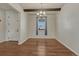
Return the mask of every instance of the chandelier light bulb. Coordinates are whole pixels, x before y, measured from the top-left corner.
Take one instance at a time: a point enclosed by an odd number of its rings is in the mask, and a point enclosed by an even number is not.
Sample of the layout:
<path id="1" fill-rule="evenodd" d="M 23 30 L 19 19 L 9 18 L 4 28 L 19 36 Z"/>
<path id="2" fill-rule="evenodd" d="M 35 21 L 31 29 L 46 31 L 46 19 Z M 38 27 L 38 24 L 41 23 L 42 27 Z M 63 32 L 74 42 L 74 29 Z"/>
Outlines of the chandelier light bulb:
<path id="1" fill-rule="evenodd" d="M 40 7 L 39 12 L 38 12 L 35 14 L 39 17 L 45 17 L 46 16 L 46 12 L 47 11 L 43 10 L 42 3 L 39 5 L 41 5 L 41 9 Z"/>
<path id="2" fill-rule="evenodd" d="M 41 14 L 38 16 L 43 16 Z"/>
<path id="3" fill-rule="evenodd" d="M 39 13 L 36 14 L 39 15 Z"/>
<path id="4" fill-rule="evenodd" d="M 44 12 L 40 11 L 40 15 L 41 14 Z"/>
<path id="5" fill-rule="evenodd" d="M 47 12 L 43 11 L 43 15 L 47 14 L 45 13 Z"/>

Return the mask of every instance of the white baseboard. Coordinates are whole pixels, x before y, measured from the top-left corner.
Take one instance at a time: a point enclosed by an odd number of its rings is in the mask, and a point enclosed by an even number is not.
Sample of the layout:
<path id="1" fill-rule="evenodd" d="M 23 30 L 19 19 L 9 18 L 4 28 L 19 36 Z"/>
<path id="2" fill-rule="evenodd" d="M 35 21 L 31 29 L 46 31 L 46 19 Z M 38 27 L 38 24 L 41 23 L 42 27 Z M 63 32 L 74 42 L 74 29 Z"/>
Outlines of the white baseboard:
<path id="1" fill-rule="evenodd" d="M 0 43 L 7 41 L 10 41 L 8 40 L 4 40 L 0 41 Z"/>
<path id="2" fill-rule="evenodd" d="M 17 41 L 15 40 L 3 40 L 1 41 L 0 42 L 1 43 L 8 41 Z"/>
<path id="3" fill-rule="evenodd" d="M 58 41 L 70 50 L 78 56 L 79 56 L 79 53 L 78 53 L 71 48 L 60 40 L 56 39 Z"/>
<path id="4" fill-rule="evenodd" d="M 19 40 L 18 45 L 19 45 L 23 44 L 28 38 L 24 38 L 26 39 L 20 42 Z"/>
<path id="5" fill-rule="evenodd" d="M 0 41 L 0 43 L 4 42 L 4 40 L 2 41 Z"/>
<path id="6" fill-rule="evenodd" d="M 45 38 L 52 39 L 56 39 L 56 37 L 52 37 L 44 36 L 30 36 L 27 38 Z"/>

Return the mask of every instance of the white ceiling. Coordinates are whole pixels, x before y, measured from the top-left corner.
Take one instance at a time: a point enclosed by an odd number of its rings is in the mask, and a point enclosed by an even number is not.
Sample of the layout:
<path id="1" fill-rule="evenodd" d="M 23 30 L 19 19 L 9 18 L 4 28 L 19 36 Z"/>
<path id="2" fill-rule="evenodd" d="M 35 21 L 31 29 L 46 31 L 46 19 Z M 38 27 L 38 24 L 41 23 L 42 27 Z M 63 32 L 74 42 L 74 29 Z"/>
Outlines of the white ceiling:
<path id="1" fill-rule="evenodd" d="M 23 8 L 24 9 L 40 9 L 41 8 L 41 4 L 39 3 L 20 3 L 20 4 Z M 42 8 L 60 8 L 65 4 L 62 3 L 42 3 Z"/>
<path id="2" fill-rule="evenodd" d="M 0 9 L 7 10 L 15 10 L 15 9 L 11 7 L 8 3 L 0 3 Z"/>

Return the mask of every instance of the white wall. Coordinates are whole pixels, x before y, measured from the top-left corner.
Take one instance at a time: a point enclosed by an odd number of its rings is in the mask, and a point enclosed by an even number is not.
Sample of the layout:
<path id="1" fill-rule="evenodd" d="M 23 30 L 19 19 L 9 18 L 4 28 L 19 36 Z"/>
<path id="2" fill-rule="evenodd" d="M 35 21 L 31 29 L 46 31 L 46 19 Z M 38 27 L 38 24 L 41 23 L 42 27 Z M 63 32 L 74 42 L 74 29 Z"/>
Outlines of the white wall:
<path id="1" fill-rule="evenodd" d="M 5 19 L 6 14 L 5 16 L 5 10 L 0 9 L 0 21 L 1 19 L 0 26 L 0 42 L 3 42 L 5 39 L 5 21 L 6 17 Z"/>
<path id="2" fill-rule="evenodd" d="M 19 35 L 19 32 L 17 32 L 17 29 L 19 29 L 18 26 L 19 28 L 18 24 L 19 25 L 18 23 L 20 22 L 17 22 L 18 18 L 18 12 L 17 12 L 13 10 L 9 10 L 1 9 L 0 7 L 0 21 L 1 19 L 0 26 L 0 42 L 9 41 L 10 40 L 14 41 L 18 41 L 19 37 L 18 33 Z"/>
<path id="3" fill-rule="evenodd" d="M 69 48 L 78 55 L 79 55 L 79 4 L 66 4 L 62 7 L 61 11 L 58 16 L 57 23 L 57 40 L 58 40 L 68 47 Z"/>
<path id="4" fill-rule="evenodd" d="M 21 14 L 18 15 L 20 15 L 19 19 L 20 17 L 20 35 L 19 44 L 21 44 L 28 39 L 27 36 L 27 16 L 24 12 L 22 7 L 17 3 L 10 3 L 11 6 Z"/>
<path id="5" fill-rule="evenodd" d="M 46 38 L 44 37 L 51 38 L 56 38 L 56 37 L 55 33 L 56 35 L 55 31 L 55 27 L 56 21 L 55 23 L 56 19 L 56 14 L 48 14 L 47 17 L 47 25 L 48 35 L 46 36 L 36 36 L 36 15 L 32 14 L 28 14 L 28 34 L 29 38 L 36 37 L 34 38 L 38 37 L 42 37 Z"/>
<path id="6" fill-rule="evenodd" d="M 6 21 L 5 19 L 6 23 L 6 41 L 11 41 L 9 40 L 14 41 L 18 41 L 20 37 L 19 31 L 20 27 L 20 26 L 19 13 L 15 11 L 11 10 L 7 10 L 6 13 Z"/>
<path id="7" fill-rule="evenodd" d="M 48 33 L 48 37 L 52 38 L 56 38 L 56 14 L 49 14 L 51 15 L 47 15 L 47 27 Z"/>
<path id="8" fill-rule="evenodd" d="M 20 26 L 20 36 L 21 34 L 20 39 L 20 43 L 18 44 L 21 44 L 28 39 L 28 36 L 27 31 L 28 27 L 26 26 L 28 26 L 27 22 L 28 18 L 27 20 L 27 14 L 23 13 L 21 15 L 21 19 L 20 23 L 21 21 Z"/>
<path id="9" fill-rule="evenodd" d="M 17 44 L 22 44 L 27 38 L 27 17 L 25 16 L 28 16 L 24 13 L 23 9 L 19 4 L 15 3 L 9 3 L 10 7 L 13 7 L 9 10 L 10 9 L 7 9 L 7 7 L 4 9 L 2 10 L 0 7 L 0 20 L 1 18 L 0 27 L 0 42 L 12 40 L 10 41 L 18 41 L 19 43 Z M 6 8 L 7 10 L 5 10 Z M 12 10 L 12 8 L 13 8 L 13 9 Z"/>

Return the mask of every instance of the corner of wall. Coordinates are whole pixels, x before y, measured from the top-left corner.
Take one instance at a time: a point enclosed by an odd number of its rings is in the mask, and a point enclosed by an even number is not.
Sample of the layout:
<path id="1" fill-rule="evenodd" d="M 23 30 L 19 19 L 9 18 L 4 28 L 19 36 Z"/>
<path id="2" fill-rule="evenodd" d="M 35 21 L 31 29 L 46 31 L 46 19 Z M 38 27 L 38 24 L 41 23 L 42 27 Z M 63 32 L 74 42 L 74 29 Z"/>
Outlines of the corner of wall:
<path id="1" fill-rule="evenodd" d="M 55 39 L 58 41 L 66 47 L 71 51 L 77 55 L 78 57 L 79 55 L 79 53 L 75 51 L 66 44 L 57 38 Z"/>
<path id="2" fill-rule="evenodd" d="M 19 45 L 20 45 L 24 43 L 24 42 L 28 40 L 28 38 L 23 39 L 25 40 L 20 41 L 19 39 L 18 44 Z"/>

